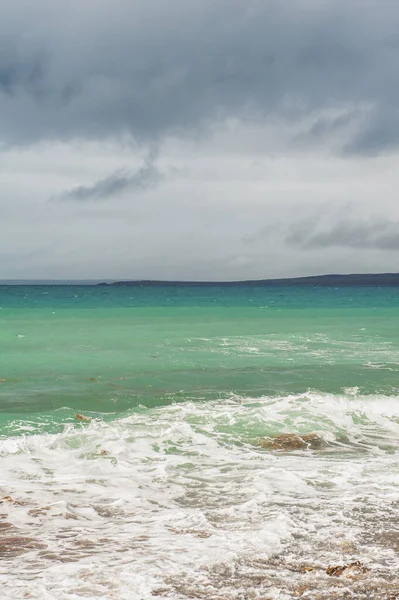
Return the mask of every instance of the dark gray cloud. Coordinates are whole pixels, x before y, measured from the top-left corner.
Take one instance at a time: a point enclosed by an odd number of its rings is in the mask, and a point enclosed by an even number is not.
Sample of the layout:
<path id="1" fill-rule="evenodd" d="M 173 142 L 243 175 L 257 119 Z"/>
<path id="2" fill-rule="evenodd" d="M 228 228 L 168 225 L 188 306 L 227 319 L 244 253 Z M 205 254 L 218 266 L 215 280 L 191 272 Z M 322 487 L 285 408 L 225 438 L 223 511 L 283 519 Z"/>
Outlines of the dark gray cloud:
<path id="1" fill-rule="evenodd" d="M 242 237 L 241 240 L 245 245 L 256 246 L 267 244 L 274 245 L 279 242 L 290 248 L 309 250 L 324 250 L 332 248 L 364 249 L 390 251 L 399 251 L 399 221 L 379 216 L 365 218 L 358 215 L 348 207 L 332 210 L 325 206 L 324 214 L 317 212 L 293 222 L 291 217 L 288 213 L 283 220 L 274 218 L 267 224 L 255 232 Z M 349 213 L 342 217 L 345 212 Z"/>
<path id="2" fill-rule="evenodd" d="M 90 186 L 77 186 L 59 195 L 59 198 L 63 200 L 83 201 L 98 200 L 104 200 L 115 197 L 127 191 L 131 192 L 138 193 L 154 188 L 164 179 L 164 175 L 154 163 L 154 159 L 150 156 L 141 167 L 134 171 L 124 170 L 120 170 L 96 182 Z"/>
<path id="3" fill-rule="evenodd" d="M 367 114 L 343 144 L 346 152 L 365 154 L 381 153 L 399 144 L 399 80 L 396 76 L 399 69 L 398 31 L 399 27 L 399 4 L 391 1 L 298 0 L 294 2 L 274 0 L 205 0 L 190 2 L 186 0 L 117 0 L 111 4 L 102 0 L 83 0 L 64 3 L 57 0 L 37 0 L 24 5 L 23 11 L 16 3 L 3 3 L 0 32 L 0 145 L 27 144 L 43 140 L 98 139 L 129 134 L 139 141 L 147 142 L 171 133 L 182 136 L 207 129 L 214 121 L 228 117 L 264 120 L 283 118 L 290 122 L 319 111 L 344 108 Z M 322 121 L 324 117 L 310 127 L 309 136 L 325 139 L 338 129 L 345 131 L 348 123 L 338 117 Z"/>
<path id="4" fill-rule="evenodd" d="M 340 220 L 332 224 L 323 223 L 316 219 L 310 219 L 306 221 L 301 221 L 292 225 L 288 233 L 285 237 L 285 242 L 289 245 L 307 250 L 324 249 L 331 247 L 344 247 L 356 249 L 374 249 L 390 251 L 399 251 L 399 222 L 380 218 L 372 219 Z"/>

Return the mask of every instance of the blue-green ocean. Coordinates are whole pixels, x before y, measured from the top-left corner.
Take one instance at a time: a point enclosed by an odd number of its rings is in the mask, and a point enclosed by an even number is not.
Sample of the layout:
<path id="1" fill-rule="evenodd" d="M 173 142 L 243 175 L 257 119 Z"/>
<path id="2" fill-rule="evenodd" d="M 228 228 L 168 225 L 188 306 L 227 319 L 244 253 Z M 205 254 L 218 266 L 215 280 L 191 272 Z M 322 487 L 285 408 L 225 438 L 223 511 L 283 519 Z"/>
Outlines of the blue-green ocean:
<path id="1" fill-rule="evenodd" d="M 387 598 L 399 591 L 399 287 L 337 287 L 237 285 L 150 285 L 132 286 L 0 286 L 0 445 L 1 467 L 0 576 L 3 598 L 115 598 L 119 599 L 178 598 L 264 599 L 269 598 Z M 318 447 L 263 447 L 262 442 L 285 434 L 306 435 L 317 435 Z M 334 577 L 326 573 L 327 567 L 358 562 L 362 563 Z"/>

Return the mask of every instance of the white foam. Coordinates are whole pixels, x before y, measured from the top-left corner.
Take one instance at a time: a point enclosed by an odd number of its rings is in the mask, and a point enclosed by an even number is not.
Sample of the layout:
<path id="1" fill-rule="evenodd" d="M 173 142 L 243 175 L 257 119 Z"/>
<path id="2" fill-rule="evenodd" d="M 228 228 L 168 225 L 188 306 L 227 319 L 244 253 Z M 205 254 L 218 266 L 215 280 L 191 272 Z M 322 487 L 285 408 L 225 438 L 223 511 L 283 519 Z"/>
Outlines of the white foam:
<path id="1" fill-rule="evenodd" d="M 95 421 L 68 427 L 59 435 L 28 435 L 0 440 L 2 466 L 1 494 L 11 496 L 16 502 L 4 501 L 1 506 L 7 522 L 17 528 L 9 536 L 26 536 L 44 545 L 17 556 L 11 556 L 0 565 L 1 598 L 22 598 L 27 590 L 33 598 L 53 598 L 71 600 L 86 594 L 87 598 L 150 599 L 155 589 L 165 588 L 172 595 L 179 580 L 184 588 L 188 581 L 201 582 L 207 573 L 260 559 L 265 560 L 279 553 L 296 561 L 315 560 L 328 564 L 342 560 L 342 539 L 356 542 L 356 555 L 369 564 L 378 561 L 393 571 L 399 564 L 393 552 L 371 539 L 399 500 L 399 426 L 396 397 L 362 397 L 353 389 L 340 396 L 311 392 L 290 397 L 253 399 L 234 397 L 219 402 L 181 404 L 150 410 L 110 422 Z M 260 435 L 297 431 L 302 433 L 316 430 L 331 445 L 319 451 L 269 452 L 256 445 Z M 283 569 L 280 583 L 275 581 L 275 597 L 286 597 Z M 363 539 L 366 530 L 371 538 Z"/>

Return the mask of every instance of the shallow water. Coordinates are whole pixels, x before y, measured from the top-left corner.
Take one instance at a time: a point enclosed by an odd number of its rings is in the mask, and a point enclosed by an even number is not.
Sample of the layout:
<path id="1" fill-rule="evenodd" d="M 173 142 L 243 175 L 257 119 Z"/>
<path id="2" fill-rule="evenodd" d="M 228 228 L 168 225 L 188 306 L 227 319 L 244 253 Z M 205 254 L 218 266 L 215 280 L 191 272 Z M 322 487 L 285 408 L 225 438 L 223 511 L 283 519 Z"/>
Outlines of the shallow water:
<path id="1" fill-rule="evenodd" d="M 77 599 L 222 598 L 394 598 L 399 592 L 399 426 L 398 377 L 399 363 L 398 292 L 393 288 L 351 289 L 226 287 L 214 288 L 0 288 L 0 452 L 1 460 L 0 579 L 3 598 Z M 258 445 L 264 436 L 316 432 L 323 441 L 319 449 L 267 450 Z M 357 562 L 364 564 L 363 571 L 336 577 L 326 574 L 327 567 Z M 77 421 L 76 412 L 91 420 Z"/>

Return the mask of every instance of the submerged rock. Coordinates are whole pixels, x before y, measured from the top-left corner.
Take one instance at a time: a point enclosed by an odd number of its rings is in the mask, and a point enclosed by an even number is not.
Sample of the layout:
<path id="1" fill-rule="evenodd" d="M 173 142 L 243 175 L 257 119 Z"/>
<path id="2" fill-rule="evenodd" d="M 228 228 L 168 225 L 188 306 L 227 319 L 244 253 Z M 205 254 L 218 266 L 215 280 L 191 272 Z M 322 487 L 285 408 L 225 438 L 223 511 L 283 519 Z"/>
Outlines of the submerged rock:
<path id="1" fill-rule="evenodd" d="M 265 438 L 260 441 L 260 446 L 266 449 L 275 450 L 291 450 L 311 448 L 312 449 L 317 449 L 321 447 L 323 443 L 323 440 L 320 436 L 313 432 L 308 434 L 299 435 L 295 434 L 284 434 L 274 437 Z"/>
<path id="2" fill-rule="evenodd" d="M 80 414 L 76 414 L 75 417 L 77 419 L 83 421 L 90 421 L 90 418 Z"/>
<path id="3" fill-rule="evenodd" d="M 312 572 L 316 570 L 318 568 L 314 566 L 310 566 L 306 565 L 301 567 L 301 572 L 304 573 Z"/>
<path id="4" fill-rule="evenodd" d="M 7 501 L 5 502 L 13 503 L 15 502 L 13 498 L 11 496 L 8 495 L 4 496 L 1 500 L 1 502 Z"/>
<path id="5" fill-rule="evenodd" d="M 356 578 L 360 575 L 368 572 L 369 570 L 360 561 L 356 561 L 347 565 L 332 566 L 328 567 L 326 571 L 327 575 L 338 577 L 342 576 L 350 578 Z"/>

